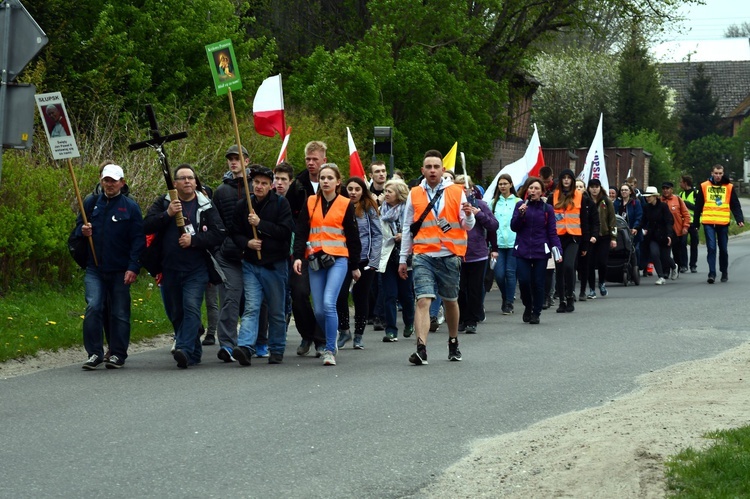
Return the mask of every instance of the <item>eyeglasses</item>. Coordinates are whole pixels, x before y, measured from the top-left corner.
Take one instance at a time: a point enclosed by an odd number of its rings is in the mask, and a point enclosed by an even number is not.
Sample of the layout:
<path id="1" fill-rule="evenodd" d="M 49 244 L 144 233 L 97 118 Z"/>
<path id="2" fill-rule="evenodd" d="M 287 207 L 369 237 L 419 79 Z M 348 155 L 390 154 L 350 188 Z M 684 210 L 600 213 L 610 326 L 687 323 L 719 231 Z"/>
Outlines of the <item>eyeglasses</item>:
<path id="1" fill-rule="evenodd" d="M 196 177 L 192 176 L 178 176 L 180 177 L 175 177 L 175 180 L 178 181 L 182 181 L 186 180 L 190 181 L 195 180 Z"/>

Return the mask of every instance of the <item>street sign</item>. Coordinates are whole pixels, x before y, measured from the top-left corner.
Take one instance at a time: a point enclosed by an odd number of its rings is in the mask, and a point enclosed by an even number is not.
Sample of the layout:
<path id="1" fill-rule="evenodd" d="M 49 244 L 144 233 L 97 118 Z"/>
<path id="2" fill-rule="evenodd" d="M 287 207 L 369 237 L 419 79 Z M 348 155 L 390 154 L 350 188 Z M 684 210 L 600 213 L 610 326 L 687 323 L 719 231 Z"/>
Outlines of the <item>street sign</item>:
<path id="1" fill-rule="evenodd" d="M 6 102 L 5 100 L 6 111 L 2 116 L 4 120 L 2 143 L 5 147 L 20 149 L 31 149 L 34 130 L 34 111 L 35 101 L 34 96 L 36 92 L 35 86 L 30 84 L 10 84 L 6 86 Z"/>
<path id="2" fill-rule="evenodd" d="M 0 53 L 6 49 L 3 45 L 7 43 L 11 49 L 8 54 L 8 61 L 5 67 L 10 75 L 7 81 L 13 81 L 17 76 L 36 55 L 48 43 L 48 37 L 22 5 L 19 0 L 6 0 L 0 3 Z"/>

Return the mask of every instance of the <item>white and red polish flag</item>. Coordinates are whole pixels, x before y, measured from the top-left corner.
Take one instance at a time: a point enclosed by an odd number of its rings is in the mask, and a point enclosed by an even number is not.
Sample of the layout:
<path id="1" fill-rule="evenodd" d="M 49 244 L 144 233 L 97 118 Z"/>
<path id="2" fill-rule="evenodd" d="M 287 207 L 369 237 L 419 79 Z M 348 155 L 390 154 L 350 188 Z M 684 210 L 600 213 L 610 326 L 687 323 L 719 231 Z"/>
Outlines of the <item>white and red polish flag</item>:
<path id="1" fill-rule="evenodd" d="M 359 177 L 366 180 L 364 169 L 361 162 L 358 152 L 353 140 L 349 127 L 347 127 L 350 165 L 349 170 L 349 177 Z"/>
<path id="2" fill-rule="evenodd" d="M 286 131 L 284 112 L 284 105 L 281 74 L 267 78 L 263 81 L 256 93 L 253 104 L 253 111 L 254 125 L 257 133 L 265 136 L 274 137 L 277 131 L 282 138 L 284 138 Z"/>
<path id="3" fill-rule="evenodd" d="M 529 176 L 538 176 L 541 169 L 545 164 L 537 127 L 534 123 L 534 132 L 523 157 L 501 169 L 486 190 L 483 199 L 486 202 L 491 203 L 494 197 L 500 175 L 508 173 L 511 177 L 515 188 L 518 191 Z"/>
<path id="4" fill-rule="evenodd" d="M 286 131 L 277 161 L 276 163 L 277 165 L 286 160 L 287 156 L 287 148 L 290 137 L 292 131 L 292 127 L 287 127 Z"/>

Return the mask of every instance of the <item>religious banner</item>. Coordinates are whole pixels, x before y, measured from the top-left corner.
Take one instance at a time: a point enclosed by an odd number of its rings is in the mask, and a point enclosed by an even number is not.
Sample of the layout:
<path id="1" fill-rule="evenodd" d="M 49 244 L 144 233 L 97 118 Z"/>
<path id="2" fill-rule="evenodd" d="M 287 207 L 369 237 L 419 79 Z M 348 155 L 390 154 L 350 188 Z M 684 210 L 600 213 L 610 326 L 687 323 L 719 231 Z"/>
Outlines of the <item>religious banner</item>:
<path id="1" fill-rule="evenodd" d="M 36 94 L 35 99 L 39 110 L 53 157 L 55 160 L 76 158 L 80 156 L 78 149 L 64 102 L 60 92 L 52 92 L 54 93 Z"/>
<path id="2" fill-rule="evenodd" d="M 205 47 L 209 62 L 217 95 L 223 95 L 232 90 L 238 90 L 242 88 L 242 84 L 238 67 L 231 40 L 227 39 L 222 41 L 207 45 Z"/>

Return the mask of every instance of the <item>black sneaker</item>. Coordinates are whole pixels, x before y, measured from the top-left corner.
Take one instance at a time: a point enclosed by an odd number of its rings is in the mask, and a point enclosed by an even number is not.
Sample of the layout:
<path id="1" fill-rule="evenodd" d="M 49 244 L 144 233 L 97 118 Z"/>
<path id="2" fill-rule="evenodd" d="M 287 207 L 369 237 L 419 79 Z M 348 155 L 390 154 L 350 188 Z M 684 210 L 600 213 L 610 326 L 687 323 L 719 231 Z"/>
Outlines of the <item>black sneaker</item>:
<path id="1" fill-rule="evenodd" d="M 459 322 L 458 327 L 458 332 L 462 332 L 466 331 L 466 324 L 463 322 Z"/>
<path id="2" fill-rule="evenodd" d="M 245 366 L 250 366 L 251 364 L 252 353 L 248 347 L 242 346 L 237 346 L 233 351 L 232 356 L 238 361 L 240 365 Z"/>
<path id="3" fill-rule="evenodd" d="M 573 297 L 569 297 L 567 301 L 565 312 L 568 313 L 574 312 L 575 308 L 574 301 L 572 298 Z"/>
<path id="4" fill-rule="evenodd" d="M 727 282 L 728 280 L 728 274 L 726 273 L 722 273 L 720 280 L 722 282 Z"/>
<path id="5" fill-rule="evenodd" d="M 298 356 L 303 356 L 307 355 L 310 350 L 312 342 L 309 340 L 303 339 L 298 347 L 296 352 Z"/>
<path id="6" fill-rule="evenodd" d="M 215 345 L 216 341 L 215 340 L 215 336 L 212 334 L 208 333 L 203 340 L 202 343 L 203 346 L 210 346 Z"/>
<path id="7" fill-rule="evenodd" d="M 119 356 L 115 355 L 111 355 L 107 361 L 106 360 L 105 367 L 108 369 L 119 369 L 123 367 L 124 365 L 124 359 L 121 359 Z"/>
<path id="8" fill-rule="evenodd" d="M 271 364 L 281 364 L 283 361 L 283 354 L 281 353 L 277 353 L 271 352 L 268 359 L 268 363 Z"/>
<path id="9" fill-rule="evenodd" d="M 467 324 L 465 330 L 466 334 L 476 334 L 477 332 L 477 324 Z"/>
<path id="10" fill-rule="evenodd" d="M 436 316 L 432 316 L 431 318 L 430 316 L 430 322 L 429 331 L 431 332 L 435 332 L 439 329 L 439 324 L 438 320 Z"/>
<path id="11" fill-rule="evenodd" d="M 220 348 L 218 352 L 217 353 L 217 357 L 221 360 L 226 363 L 230 363 L 235 361 L 235 360 L 226 348 Z"/>
<path id="12" fill-rule="evenodd" d="M 540 318 L 539 314 L 532 314 L 530 318 L 529 324 L 539 324 L 540 322 Z"/>
<path id="13" fill-rule="evenodd" d="M 174 359 L 177 363 L 177 367 L 181 369 L 187 369 L 188 365 L 188 358 L 186 354 L 180 349 L 175 349 L 173 356 Z"/>
<path id="14" fill-rule="evenodd" d="M 86 362 L 82 365 L 82 369 L 87 370 L 96 370 L 104 361 L 96 354 L 92 354 Z"/>
<path id="15" fill-rule="evenodd" d="M 373 330 L 376 331 L 384 331 L 385 329 L 385 325 L 380 317 L 376 317 L 373 322 Z"/>
<path id="16" fill-rule="evenodd" d="M 421 343 L 417 345 L 417 350 L 409 357 L 409 362 L 416 365 L 427 365 L 428 363 L 427 359 L 426 346 Z"/>
<path id="17" fill-rule="evenodd" d="M 554 305 L 554 302 L 551 296 L 547 295 L 549 296 L 546 296 L 544 303 L 542 307 L 543 310 L 546 310 L 550 308 Z"/>
<path id="18" fill-rule="evenodd" d="M 560 300 L 560 302 L 559 306 L 556 311 L 558 313 L 565 313 L 567 309 L 566 304 L 564 300 Z"/>
<path id="19" fill-rule="evenodd" d="M 693 266 L 695 267 L 690 267 L 690 272 L 693 273 L 697 273 L 697 267 Z"/>
<path id="20" fill-rule="evenodd" d="M 507 305 L 506 305 L 508 313 L 504 315 L 514 314 L 514 305 L 511 303 L 507 303 Z"/>
<path id="21" fill-rule="evenodd" d="M 530 322 L 531 316 L 531 309 L 529 308 L 525 308 L 523 314 L 522 319 L 523 317 L 523 322 L 526 323 Z"/>
<path id="22" fill-rule="evenodd" d="M 449 353 L 448 358 L 451 361 L 461 361 L 462 357 L 461 353 L 458 347 L 458 338 L 450 338 L 448 342 Z"/>
<path id="23" fill-rule="evenodd" d="M 709 274 L 708 276 L 707 283 L 712 284 L 715 282 L 715 275 Z"/>

